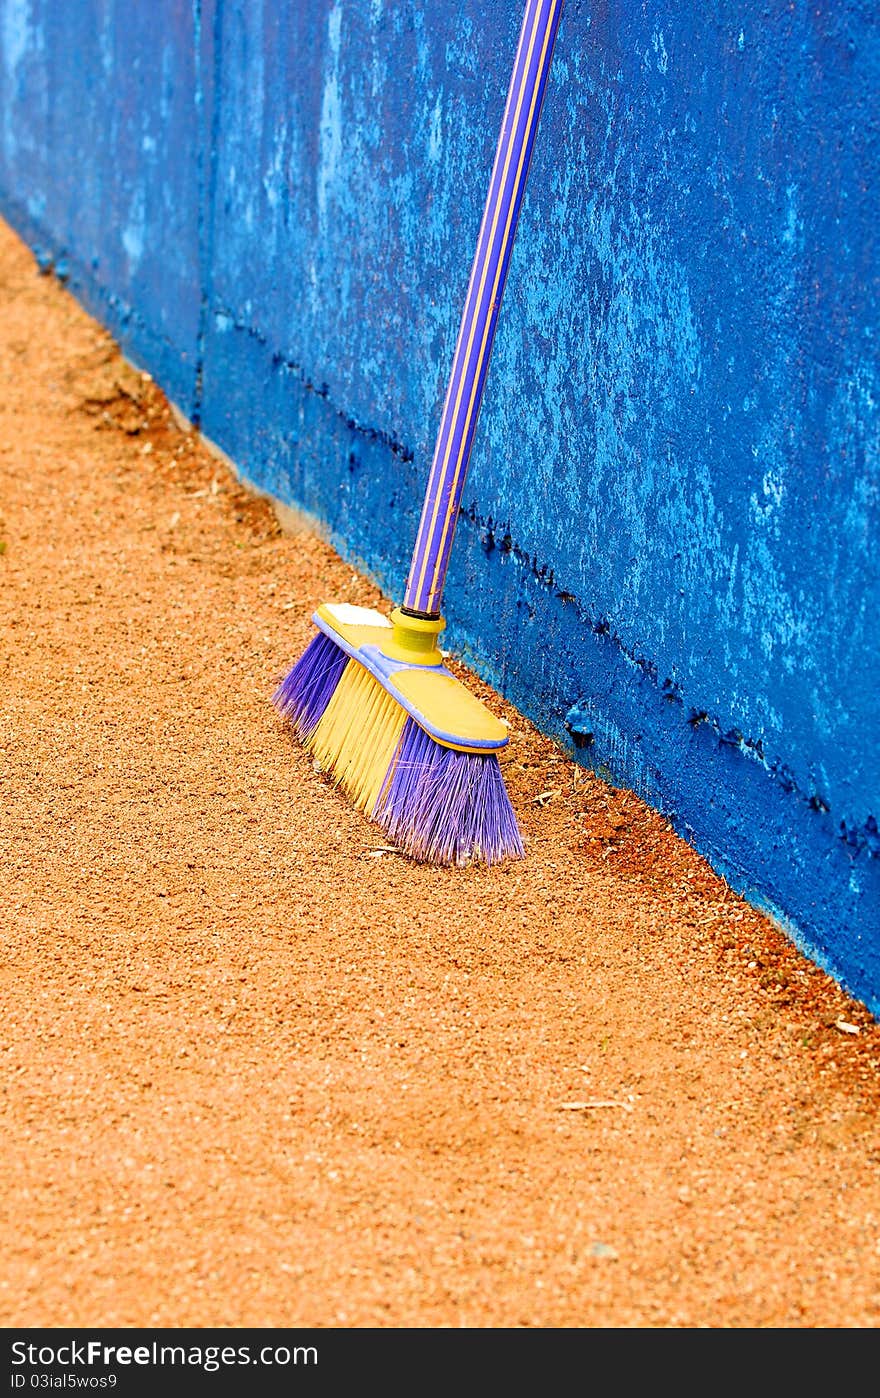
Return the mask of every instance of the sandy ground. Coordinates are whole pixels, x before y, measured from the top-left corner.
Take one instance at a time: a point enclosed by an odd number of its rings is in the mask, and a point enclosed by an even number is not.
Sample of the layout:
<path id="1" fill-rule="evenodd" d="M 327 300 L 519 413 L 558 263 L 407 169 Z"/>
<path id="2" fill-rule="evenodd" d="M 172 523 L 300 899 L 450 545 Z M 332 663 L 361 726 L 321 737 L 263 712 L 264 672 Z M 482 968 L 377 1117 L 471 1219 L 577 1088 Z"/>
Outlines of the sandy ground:
<path id="1" fill-rule="evenodd" d="M 875 1327 L 880 1317 L 880 1027 L 635 798 L 588 777 L 481 683 L 473 686 L 512 726 L 504 776 L 527 843 L 527 859 L 497 868 L 437 869 L 409 864 L 315 772 L 271 708 L 273 687 L 313 634 L 309 614 L 321 600 L 380 601 L 316 536 L 283 532 L 269 503 L 248 494 L 196 434 L 180 429 L 157 388 L 120 358 L 111 340 L 0 224 L 0 899 L 2 903 L 2 1325 L 9 1327 Z"/>

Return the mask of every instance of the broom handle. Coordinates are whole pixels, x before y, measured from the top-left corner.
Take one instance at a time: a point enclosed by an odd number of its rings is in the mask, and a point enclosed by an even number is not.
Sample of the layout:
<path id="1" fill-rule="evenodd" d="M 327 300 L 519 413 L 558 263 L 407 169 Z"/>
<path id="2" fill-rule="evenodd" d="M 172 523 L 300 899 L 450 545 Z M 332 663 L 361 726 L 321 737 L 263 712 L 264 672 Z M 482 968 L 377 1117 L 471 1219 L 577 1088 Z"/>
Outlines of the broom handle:
<path id="1" fill-rule="evenodd" d="M 527 0 L 490 182 L 422 512 L 403 601 L 403 611 L 426 617 L 439 617 L 441 599 L 504 286 L 555 39 L 564 0 Z"/>

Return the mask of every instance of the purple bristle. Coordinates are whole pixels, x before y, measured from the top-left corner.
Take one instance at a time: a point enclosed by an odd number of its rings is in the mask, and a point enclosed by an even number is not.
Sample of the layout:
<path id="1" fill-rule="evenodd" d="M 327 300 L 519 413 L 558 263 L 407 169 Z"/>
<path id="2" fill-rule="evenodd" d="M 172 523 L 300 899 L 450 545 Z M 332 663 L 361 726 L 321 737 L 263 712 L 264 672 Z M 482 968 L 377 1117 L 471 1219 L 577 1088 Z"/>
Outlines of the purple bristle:
<path id="1" fill-rule="evenodd" d="M 289 720 L 294 732 L 301 741 L 306 742 L 313 734 L 337 686 L 348 661 L 346 653 L 321 631 L 312 640 L 273 694 L 273 702 L 281 714 Z"/>
<path id="2" fill-rule="evenodd" d="M 494 863 L 508 857 L 524 857 L 523 845 L 496 755 L 461 752 L 440 745 L 409 717 L 372 815 L 401 849 L 415 860 L 452 865 L 472 862 Z"/>

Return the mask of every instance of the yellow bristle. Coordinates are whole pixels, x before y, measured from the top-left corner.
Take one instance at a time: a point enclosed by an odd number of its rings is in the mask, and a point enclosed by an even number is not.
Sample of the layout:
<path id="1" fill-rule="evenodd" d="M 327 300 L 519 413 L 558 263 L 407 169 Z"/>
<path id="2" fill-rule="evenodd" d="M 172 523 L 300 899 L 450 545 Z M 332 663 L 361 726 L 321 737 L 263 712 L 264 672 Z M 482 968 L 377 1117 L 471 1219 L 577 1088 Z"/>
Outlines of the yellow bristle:
<path id="1" fill-rule="evenodd" d="M 308 745 L 320 766 L 348 793 L 357 808 L 371 815 L 399 741 L 407 715 L 402 708 L 358 662 L 350 659 Z"/>

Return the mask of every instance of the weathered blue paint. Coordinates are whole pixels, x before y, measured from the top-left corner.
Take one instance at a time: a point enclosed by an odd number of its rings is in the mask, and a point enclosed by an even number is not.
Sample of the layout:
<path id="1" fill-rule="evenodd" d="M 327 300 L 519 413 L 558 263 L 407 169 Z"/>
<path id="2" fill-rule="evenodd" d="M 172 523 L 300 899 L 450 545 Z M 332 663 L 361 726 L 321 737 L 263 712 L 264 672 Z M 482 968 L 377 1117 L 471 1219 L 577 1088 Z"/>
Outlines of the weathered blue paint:
<path id="1" fill-rule="evenodd" d="M 5 213 L 30 241 L 44 265 L 71 282 L 92 312 L 115 330 L 131 355 L 150 368 L 186 412 L 196 409 L 197 335 L 201 304 L 200 277 L 201 158 L 198 4 L 188 0 L 150 0 L 150 5 L 132 5 L 124 0 L 3 0 L 0 4 L 0 196 Z"/>
<path id="2" fill-rule="evenodd" d="M 577 757 L 645 795 L 744 893 L 780 918 L 803 949 L 880 1014 L 880 798 L 878 352 L 879 19 L 870 0 L 708 6 L 567 1 L 519 231 L 445 596 L 449 642 Z M 157 0 L 150 5 L 0 0 L 0 195 L 5 212 L 45 255 L 63 259 L 72 286 L 256 484 L 314 513 L 334 543 L 397 599 L 403 589 L 518 30 L 520 7 L 495 0 L 350 0 L 280 7 L 265 0 Z"/>

